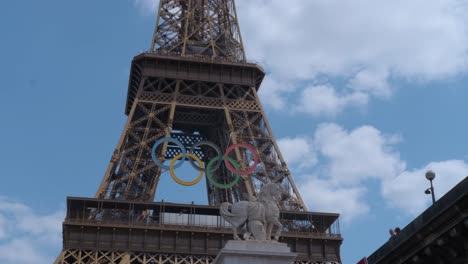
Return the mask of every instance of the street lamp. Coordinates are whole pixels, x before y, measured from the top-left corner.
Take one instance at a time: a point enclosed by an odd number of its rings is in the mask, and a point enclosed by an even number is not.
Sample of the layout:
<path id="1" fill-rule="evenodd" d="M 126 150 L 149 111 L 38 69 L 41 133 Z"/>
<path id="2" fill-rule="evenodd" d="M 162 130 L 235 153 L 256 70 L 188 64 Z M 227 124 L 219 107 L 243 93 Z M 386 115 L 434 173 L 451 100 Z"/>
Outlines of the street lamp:
<path id="1" fill-rule="evenodd" d="M 434 189 L 432 181 L 434 180 L 436 175 L 433 171 L 429 170 L 430 171 L 427 171 L 425 175 L 426 179 L 430 181 L 431 187 L 425 190 L 425 194 L 432 194 L 432 200 L 434 205 L 435 201 L 435 198 Z"/>

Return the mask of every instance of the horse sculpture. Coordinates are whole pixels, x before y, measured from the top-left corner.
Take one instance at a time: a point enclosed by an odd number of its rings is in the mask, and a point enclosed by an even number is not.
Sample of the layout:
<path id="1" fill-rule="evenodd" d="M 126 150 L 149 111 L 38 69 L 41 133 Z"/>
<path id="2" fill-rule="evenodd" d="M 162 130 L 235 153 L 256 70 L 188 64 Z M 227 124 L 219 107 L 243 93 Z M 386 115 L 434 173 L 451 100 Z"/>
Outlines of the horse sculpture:
<path id="1" fill-rule="evenodd" d="M 252 234 L 254 239 L 260 241 L 271 240 L 272 231 L 274 226 L 276 226 L 277 230 L 273 241 L 278 241 L 283 227 L 279 220 L 280 212 L 277 202 L 281 197 L 283 191 L 280 185 L 273 183 L 269 183 L 264 186 L 260 192 L 256 201 L 241 201 L 233 204 L 227 203 L 220 204 L 220 215 L 233 226 L 234 239 L 239 240 L 237 229 L 247 223 L 247 232 L 242 236 L 246 240 L 248 240 Z"/>

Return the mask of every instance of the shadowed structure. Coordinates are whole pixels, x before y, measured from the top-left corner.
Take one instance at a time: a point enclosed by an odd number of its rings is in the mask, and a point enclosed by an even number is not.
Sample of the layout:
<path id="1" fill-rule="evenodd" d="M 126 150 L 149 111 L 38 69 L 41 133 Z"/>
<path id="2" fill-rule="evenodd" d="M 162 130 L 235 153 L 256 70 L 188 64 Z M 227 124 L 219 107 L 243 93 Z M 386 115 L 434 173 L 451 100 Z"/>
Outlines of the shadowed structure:
<path id="1" fill-rule="evenodd" d="M 404 228 L 396 235 L 391 237 L 389 241 L 367 258 L 368 264 L 442 264 L 446 263 L 455 264 L 464 264 L 468 263 L 468 176 L 466 178 L 441 198 Z"/>

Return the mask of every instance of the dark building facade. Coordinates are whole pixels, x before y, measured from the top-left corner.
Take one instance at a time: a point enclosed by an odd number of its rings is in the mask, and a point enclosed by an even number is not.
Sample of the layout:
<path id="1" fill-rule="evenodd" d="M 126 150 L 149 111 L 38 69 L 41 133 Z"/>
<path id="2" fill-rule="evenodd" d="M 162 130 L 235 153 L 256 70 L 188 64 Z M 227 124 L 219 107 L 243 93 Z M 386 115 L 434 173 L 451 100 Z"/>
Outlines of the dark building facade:
<path id="1" fill-rule="evenodd" d="M 367 259 L 367 264 L 442 264 L 446 263 L 453 264 L 464 264 L 468 263 L 468 176 L 466 178 L 404 228 L 397 235 L 393 236 Z"/>

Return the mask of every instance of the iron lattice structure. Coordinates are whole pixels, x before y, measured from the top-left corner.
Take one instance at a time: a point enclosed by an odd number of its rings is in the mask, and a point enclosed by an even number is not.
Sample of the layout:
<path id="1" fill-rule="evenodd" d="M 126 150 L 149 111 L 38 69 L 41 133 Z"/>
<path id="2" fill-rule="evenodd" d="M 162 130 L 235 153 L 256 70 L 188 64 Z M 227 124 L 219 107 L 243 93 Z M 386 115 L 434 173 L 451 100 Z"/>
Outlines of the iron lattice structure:
<path id="1" fill-rule="evenodd" d="M 195 255 L 186 256 L 178 254 L 160 254 L 156 253 L 152 254 L 144 253 L 135 253 L 107 251 L 72 250 L 61 254 L 64 259 L 73 259 L 74 263 L 130 263 L 153 264 L 211 264 L 215 257 L 205 256 L 193 256 Z M 307 261 L 298 261 L 294 264 L 339 264 L 339 262 L 325 262 L 319 261 L 315 262 Z"/>
<path id="2" fill-rule="evenodd" d="M 234 0 L 161 0 L 154 34 L 151 47 L 151 52 L 158 52 L 164 54 L 170 54 L 184 57 L 188 56 L 222 59 L 229 61 L 240 62 L 245 62 L 246 58 L 239 27 Z"/>
<path id="3" fill-rule="evenodd" d="M 136 263 L 210 263 L 227 240 L 231 238 L 229 227 L 219 224 L 224 221 L 220 216 L 217 208 L 221 203 L 253 199 L 265 183 L 275 182 L 281 184 L 285 192 L 279 204 L 282 210 L 282 222 L 284 226 L 282 241 L 288 244 L 299 256 L 296 263 L 340 262 L 339 249 L 342 239 L 339 233 L 338 215 L 308 212 L 278 147 L 257 93 L 265 74 L 264 70 L 257 64 L 247 62 L 240 32 L 234 0 L 161 0 L 150 50 L 134 57 L 131 67 L 125 112 L 128 120 L 94 199 L 69 197 L 67 215 L 63 227 L 64 249 L 55 263 Z M 152 148 L 156 141 L 165 137 L 177 138 L 188 151 L 200 158 L 205 164 L 217 155 L 210 147 L 191 148 L 195 143 L 206 140 L 213 142 L 223 150 L 232 144 L 245 143 L 253 146 L 259 157 L 258 165 L 252 173 L 242 176 L 240 183 L 229 189 L 220 189 L 206 180 L 208 207 L 202 207 L 153 203 L 160 178 L 166 171 L 152 161 Z M 181 148 L 171 143 L 166 142 L 155 149 L 156 156 L 162 161 L 171 159 L 181 153 Z M 242 148 L 236 148 L 229 156 L 239 162 L 242 170 L 248 168 L 252 153 Z M 216 182 L 227 183 L 235 176 L 222 163 L 220 168 L 212 173 Z M 189 212 L 182 225 L 178 221 L 184 218 L 185 212 Z M 168 220 L 175 212 L 179 216 L 173 220 Z M 216 225 L 208 225 L 208 221 L 216 221 Z M 192 219 L 204 219 L 197 222 Z"/>
<path id="4" fill-rule="evenodd" d="M 148 76 L 139 81 L 140 86 L 135 99 L 129 97 L 132 106 L 124 133 L 96 196 L 99 198 L 148 201 L 153 200 L 162 170 L 151 160 L 151 150 L 155 141 L 163 137 L 169 136 L 179 139 L 188 149 L 196 142 L 207 139 L 225 148 L 229 145 L 244 142 L 254 146 L 260 158 L 259 164 L 254 172 L 243 179 L 244 183 L 226 191 L 207 184 L 210 205 L 217 205 L 226 201 L 232 202 L 247 198 L 242 195 L 255 196 L 262 184 L 270 182 L 281 182 L 289 194 L 283 202 L 283 208 L 291 210 L 303 210 L 305 207 L 272 134 L 259 100 L 255 86 L 227 83 L 221 83 L 161 77 Z M 251 71 L 250 74 L 262 74 L 255 65 L 236 65 L 226 66 L 222 64 L 203 64 L 198 67 L 219 67 L 219 73 L 224 75 L 221 68 L 232 68 L 239 71 Z M 173 145 L 168 144 L 158 149 L 159 155 L 169 159 L 180 153 L 180 149 Z M 216 171 L 215 177 L 220 181 L 228 181 L 232 176 L 225 167 Z M 143 54 L 142 65 L 134 64 L 134 70 L 151 67 L 146 60 L 154 57 L 154 54 Z M 213 157 L 215 153 L 201 149 L 194 153 L 205 161 Z M 158 61 L 150 61 L 165 67 L 173 62 L 172 58 L 155 57 Z M 237 160 L 246 160 L 249 154 L 240 150 L 235 153 Z M 176 75 L 190 75 L 190 73 L 177 72 Z M 187 62 L 176 62 L 183 64 Z"/>

